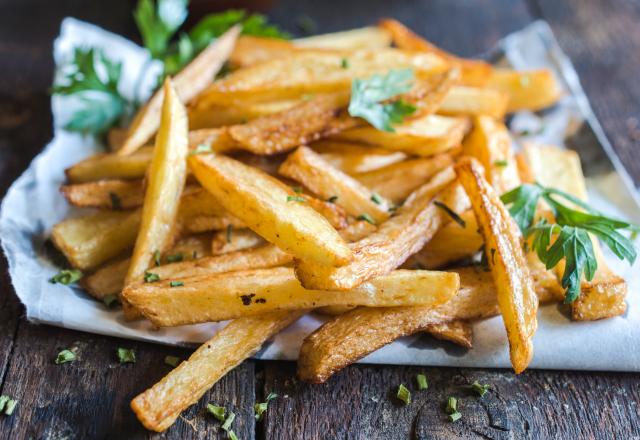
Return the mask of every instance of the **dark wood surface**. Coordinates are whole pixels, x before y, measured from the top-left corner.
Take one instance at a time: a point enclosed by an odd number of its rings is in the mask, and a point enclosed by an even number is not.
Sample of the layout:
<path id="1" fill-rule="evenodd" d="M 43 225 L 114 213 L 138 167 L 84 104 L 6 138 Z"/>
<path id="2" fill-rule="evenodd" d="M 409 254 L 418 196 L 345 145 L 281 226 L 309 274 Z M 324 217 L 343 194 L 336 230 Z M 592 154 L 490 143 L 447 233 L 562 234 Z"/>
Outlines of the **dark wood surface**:
<path id="1" fill-rule="evenodd" d="M 149 435 L 136 421 L 128 406 L 130 398 L 155 382 L 170 369 L 163 363 L 164 355 L 189 356 L 187 350 L 142 343 L 27 323 L 6 274 L 4 257 L 0 263 L 0 362 L 1 392 L 19 399 L 18 410 L 10 417 L 0 416 L 0 438 L 18 439 L 166 438 L 171 439 L 225 438 L 217 424 L 203 414 L 207 401 L 230 407 L 239 415 L 234 425 L 239 438 L 299 439 L 391 439 L 414 438 L 426 439 L 613 438 L 640 438 L 640 379 L 638 375 L 591 372 L 529 371 L 518 377 L 505 370 L 353 365 L 322 385 L 307 385 L 296 380 L 294 363 L 247 361 L 224 378 L 163 435 Z M 500 38 L 540 17 L 547 19 L 578 71 L 596 113 L 612 143 L 636 182 L 640 183 L 640 84 L 637 73 L 640 63 L 640 2 L 627 0 L 588 0 L 565 2 L 557 0 L 403 1 L 246 1 L 244 5 L 256 4 L 284 27 L 298 33 L 301 16 L 313 17 L 319 33 L 374 23 L 381 16 L 394 16 L 445 48 L 467 56 L 487 50 Z M 52 43 L 63 17 L 72 15 L 136 39 L 131 13 L 133 1 L 94 2 L 79 0 L 0 0 L 0 197 L 52 136 L 48 90 L 52 75 Z M 460 398 L 463 420 L 455 424 L 447 423 L 440 407 L 450 394 Z M 263 423 L 253 423 L 252 406 L 272 390 L 281 397 L 272 402 Z M 60 349 L 74 345 L 79 346 L 79 362 L 56 366 L 52 360 Z M 135 348 L 139 360 L 135 365 L 122 366 L 116 362 L 115 351 L 119 347 Z M 414 402 L 405 408 L 391 397 L 400 382 L 411 388 Z M 473 396 L 465 385 L 476 379 L 492 385 L 492 391 L 482 399 Z M 426 374 L 431 385 L 427 391 L 416 392 L 414 378 L 419 371 Z M 199 10 L 239 3 L 199 0 Z"/>

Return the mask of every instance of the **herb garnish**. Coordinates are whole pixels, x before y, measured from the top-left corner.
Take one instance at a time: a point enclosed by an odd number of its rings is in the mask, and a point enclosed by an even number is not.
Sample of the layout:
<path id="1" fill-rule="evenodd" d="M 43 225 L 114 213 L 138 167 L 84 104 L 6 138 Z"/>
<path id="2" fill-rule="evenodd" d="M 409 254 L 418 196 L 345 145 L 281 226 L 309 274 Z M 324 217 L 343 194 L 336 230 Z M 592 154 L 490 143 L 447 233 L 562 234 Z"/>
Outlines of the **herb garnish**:
<path id="1" fill-rule="evenodd" d="M 225 418 L 226 411 L 224 407 L 214 405 L 210 403 L 208 404 L 207 405 L 207 411 L 211 414 L 217 419 L 222 422 L 226 419 Z"/>
<path id="2" fill-rule="evenodd" d="M 164 363 L 173 367 L 177 367 L 181 362 L 181 360 L 179 357 L 173 356 L 167 355 L 169 356 L 165 356 Z"/>
<path id="3" fill-rule="evenodd" d="M 144 275 L 144 282 L 147 283 L 155 282 L 160 280 L 160 278 L 158 274 L 146 271 Z"/>
<path id="4" fill-rule="evenodd" d="M 168 255 L 166 259 L 167 259 L 167 262 L 171 263 L 183 261 L 184 257 L 182 253 L 175 253 L 177 254 Z"/>
<path id="5" fill-rule="evenodd" d="M 1 397 L 0 395 L 0 412 L 4 412 L 5 415 L 11 415 L 13 412 L 17 404 L 17 401 L 6 395 L 2 395 Z"/>
<path id="6" fill-rule="evenodd" d="M 179 287 L 184 286 L 184 282 L 180 281 L 170 281 L 169 286 L 173 288 L 174 287 Z"/>
<path id="7" fill-rule="evenodd" d="M 118 296 L 114 294 L 109 294 L 111 295 L 106 295 L 102 300 L 106 307 L 110 308 L 119 301 Z"/>
<path id="8" fill-rule="evenodd" d="M 383 203 L 383 200 L 380 195 L 374 192 L 373 194 L 372 192 L 371 201 L 372 201 L 377 204 L 380 205 Z"/>
<path id="9" fill-rule="evenodd" d="M 155 250 L 153 254 L 153 259 L 156 266 L 160 266 L 161 264 L 161 254 L 159 250 Z"/>
<path id="10" fill-rule="evenodd" d="M 419 390 L 424 390 L 428 388 L 428 384 L 426 376 L 423 374 L 417 374 L 416 379 L 416 380 L 418 387 Z"/>
<path id="11" fill-rule="evenodd" d="M 331 203 L 335 203 L 338 199 L 338 198 L 339 197 L 334 195 L 327 199 L 327 202 Z"/>
<path id="12" fill-rule="evenodd" d="M 597 261 L 589 233 L 593 234 L 604 242 L 618 258 L 633 264 L 637 254 L 632 242 L 618 231 L 622 230 L 637 231 L 637 227 L 627 222 L 607 217 L 592 208 L 581 200 L 565 192 L 536 184 L 524 184 L 502 196 L 501 199 L 506 205 L 510 205 L 509 211 L 526 238 L 531 237 L 532 248 L 548 269 L 554 268 L 563 258 L 566 262 L 561 284 L 565 291 L 565 303 L 572 303 L 580 295 L 580 285 L 583 274 L 588 281 L 593 280 L 597 267 Z M 541 197 L 551 209 L 556 220 L 556 224 L 551 224 L 545 219 L 541 219 L 534 226 L 533 222 L 537 205 Z M 585 211 L 579 211 L 560 202 L 557 197 L 576 205 Z"/>
<path id="13" fill-rule="evenodd" d="M 287 202 L 295 201 L 300 202 L 304 202 L 306 201 L 304 197 L 298 196 L 293 196 L 289 195 L 288 197 L 287 195 Z"/>
<path id="14" fill-rule="evenodd" d="M 506 160 L 497 160 L 493 162 L 494 166 L 502 168 L 508 166 L 508 161 Z"/>
<path id="15" fill-rule="evenodd" d="M 228 224 L 226 230 L 226 239 L 227 243 L 231 243 L 232 238 L 233 226 L 232 224 Z"/>
<path id="16" fill-rule="evenodd" d="M 365 221 L 373 225 L 377 224 L 375 222 L 375 221 L 369 214 L 365 213 L 360 215 L 356 218 L 358 220 Z"/>
<path id="17" fill-rule="evenodd" d="M 120 363 L 135 363 L 136 361 L 135 351 L 132 349 L 118 348 L 117 351 L 117 356 L 119 360 Z"/>
<path id="18" fill-rule="evenodd" d="M 73 284 L 82 278 L 83 274 L 80 270 L 76 269 L 64 269 L 59 272 L 49 280 L 50 283 L 55 284 L 57 283 L 65 285 Z"/>
<path id="19" fill-rule="evenodd" d="M 398 399 L 402 401 L 405 405 L 409 405 L 411 402 L 411 398 L 410 391 L 403 385 L 405 384 L 400 384 L 396 395 Z"/>
<path id="20" fill-rule="evenodd" d="M 351 98 L 348 111 L 351 116 L 363 118 L 379 130 L 394 132 L 392 125 L 402 122 L 404 118 L 416 112 L 416 107 L 401 100 L 385 103 L 388 99 L 407 92 L 411 89 L 414 79 L 413 69 L 390 70 L 385 76 L 377 74 L 365 79 L 354 79 L 351 88 Z"/>
<path id="21" fill-rule="evenodd" d="M 437 207 L 443 210 L 457 223 L 463 228 L 467 227 L 466 226 L 466 223 L 458 214 L 445 204 L 437 200 L 433 202 Z"/>
<path id="22" fill-rule="evenodd" d="M 455 422 L 461 418 L 462 416 L 460 412 L 458 411 L 457 406 L 457 399 L 454 397 L 449 397 L 446 404 L 445 411 L 448 415 L 448 418 L 450 422 Z"/>
<path id="23" fill-rule="evenodd" d="M 257 403 L 254 406 L 255 417 L 256 421 L 260 421 L 262 419 L 263 415 L 266 411 L 267 410 L 269 401 L 277 397 L 277 394 L 270 392 L 266 398 L 265 402 Z"/>
<path id="24" fill-rule="evenodd" d="M 75 361 L 77 358 L 76 354 L 73 348 L 71 349 L 66 349 L 59 352 L 56 357 L 55 362 L 56 364 L 60 364 Z"/>
<path id="25" fill-rule="evenodd" d="M 481 384 L 477 381 L 474 381 L 471 386 L 474 391 L 481 397 L 482 397 L 487 393 L 490 388 L 488 384 Z"/>
<path id="26" fill-rule="evenodd" d="M 234 412 L 230 411 L 228 416 L 226 418 L 221 428 L 229 433 L 231 425 L 235 419 L 236 416 Z"/>
<path id="27" fill-rule="evenodd" d="M 342 58 L 341 61 L 341 68 L 346 69 L 347 69 L 351 66 L 350 65 L 348 58 Z"/>

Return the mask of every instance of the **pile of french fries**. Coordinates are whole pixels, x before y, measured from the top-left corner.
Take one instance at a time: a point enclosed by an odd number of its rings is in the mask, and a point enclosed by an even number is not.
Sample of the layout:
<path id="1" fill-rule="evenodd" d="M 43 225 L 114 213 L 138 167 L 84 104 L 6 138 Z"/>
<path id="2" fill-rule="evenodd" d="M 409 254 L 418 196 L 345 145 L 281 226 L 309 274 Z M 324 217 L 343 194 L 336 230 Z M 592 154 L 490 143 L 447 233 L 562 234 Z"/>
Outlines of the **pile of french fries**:
<path id="1" fill-rule="evenodd" d="M 382 20 L 378 26 L 290 41 L 241 36 L 235 27 L 213 43 L 162 88 L 141 109 L 128 129 L 110 133 L 112 152 L 89 157 L 66 170 L 68 181 L 60 190 L 71 205 L 98 209 L 97 213 L 64 220 L 53 228 L 52 239 L 72 266 L 87 273 L 80 283 L 98 301 L 117 294 L 127 319 L 148 319 L 158 328 L 216 321 L 231 321 L 162 380 L 133 399 L 131 406 L 144 427 L 161 432 L 230 370 L 258 351 L 262 344 L 306 313 L 326 314 L 326 323 L 304 340 L 298 360 L 298 376 L 318 384 L 346 366 L 402 336 L 425 332 L 468 348 L 472 347 L 472 321 L 502 314 L 515 373 L 525 370 L 532 357 L 538 304 L 563 300 L 558 271 L 545 269 L 534 253 L 525 251 L 522 235 L 498 196 L 525 182 L 537 181 L 586 199 L 585 184 L 577 154 L 550 146 L 524 145 L 517 154 L 503 118 L 512 111 L 549 108 L 563 92 L 549 70 L 521 71 L 495 68 L 483 61 L 458 58 L 436 47 L 393 20 Z M 353 80 L 410 66 L 418 79 L 402 98 L 417 109 L 391 132 L 380 131 L 346 112 Z M 583 284 L 581 297 L 571 305 L 573 320 L 593 320 L 624 313 L 626 285 L 600 258 L 596 278 Z M 483 247 L 490 250 L 487 269 L 472 263 Z M 232 72 L 211 82 L 225 63 Z"/>

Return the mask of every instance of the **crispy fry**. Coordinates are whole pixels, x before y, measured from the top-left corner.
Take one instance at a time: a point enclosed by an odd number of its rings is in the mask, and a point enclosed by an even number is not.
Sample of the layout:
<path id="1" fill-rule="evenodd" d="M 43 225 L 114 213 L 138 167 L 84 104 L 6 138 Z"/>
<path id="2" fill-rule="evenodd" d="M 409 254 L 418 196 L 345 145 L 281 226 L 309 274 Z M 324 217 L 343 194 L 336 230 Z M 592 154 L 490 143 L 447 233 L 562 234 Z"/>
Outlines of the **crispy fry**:
<path id="1" fill-rule="evenodd" d="M 323 315 L 335 316 L 340 315 L 356 308 L 355 306 L 324 306 L 326 307 L 321 307 L 313 311 Z"/>
<path id="2" fill-rule="evenodd" d="M 190 167 L 200 182 L 216 199 L 227 210 L 264 238 L 292 254 L 325 264 L 334 265 L 344 264 L 351 260 L 352 254 L 347 245 L 325 218 L 304 203 L 296 201 L 294 192 L 277 180 L 256 169 L 229 158 L 212 154 L 207 156 L 199 155 L 189 157 Z"/>
<path id="3" fill-rule="evenodd" d="M 298 98 L 305 94 L 336 92 L 347 92 L 350 88 L 353 79 L 367 77 L 377 73 L 386 73 L 390 69 L 395 69 L 412 67 L 419 78 L 448 71 L 448 64 L 439 57 L 431 54 L 421 54 L 404 52 L 396 49 L 377 49 L 351 52 L 312 50 L 301 51 L 288 57 L 276 59 L 237 71 L 214 83 L 199 97 L 196 106 L 205 107 L 211 104 L 229 103 L 239 100 L 254 102 Z M 343 58 L 348 58 L 349 66 L 348 70 L 342 67 Z"/>
<path id="4" fill-rule="evenodd" d="M 328 322 L 306 338 L 302 344 L 298 360 L 298 378 L 313 383 L 321 383 L 327 380 L 331 375 L 368 354 L 401 337 L 425 330 L 430 325 L 454 320 L 482 318 L 495 315 L 498 311 L 494 285 L 489 272 L 476 271 L 473 267 L 456 270 L 460 277 L 460 290 L 450 301 L 437 308 L 419 307 L 374 308 L 360 307 L 339 316 Z"/>
<path id="5" fill-rule="evenodd" d="M 340 231 L 348 226 L 347 214 L 343 208 L 335 203 L 324 201 L 314 197 L 304 194 L 299 195 L 304 198 L 306 203 L 312 208 L 326 218 L 335 229 Z"/>
<path id="6" fill-rule="evenodd" d="M 272 268 L 182 279 L 183 286 L 172 287 L 169 280 L 126 287 L 122 295 L 157 326 L 163 327 L 225 320 L 266 313 L 271 311 L 308 309 L 325 306 L 346 306 L 361 305 L 371 307 L 387 307 L 403 305 L 437 306 L 447 301 L 456 294 L 459 286 L 458 274 L 453 273 L 406 270 L 400 270 L 383 275 L 346 292 L 304 290 L 296 278 L 292 268 Z"/>
<path id="7" fill-rule="evenodd" d="M 390 217 L 390 205 L 384 198 L 376 195 L 353 178 L 333 167 L 320 156 L 308 147 L 301 147 L 291 154 L 278 170 L 280 174 L 299 182 L 316 194 L 325 199 L 337 197 L 335 202 L 344 208 L 348 214 L 355 216 L 368 215 L 376 222 L 381 222 Z"/>
<path id="8" fill-rule="evenodd" d="M 261 245 L 265 243 L 261 237 L 249 229 L 228 229 L 228 230 L 215 232 L 211 243 L 211 255 L 219 255 L 241 250 L 250 249 Z"/>
<path id="9" fill-rule="evenodd" d="M 307 48 L 334 49 L 352 51 L 366 49 L 382 49 L 391 46 L 391 37 L 387 31 L 376 27 L 364 27 L 346 31 L 317 35 L 294 40 L 294 45 L 298 47 Z"/>
<path id="10" fill-rule="evenodd" d="M 456 321 L 445 322 L 428 325 L 424 331 L 438 339 L 449 341 L 464 348 L 471 349 L 473 345 L 472 341 L 473 337 L 473 327 L 467 321 L 459 320 L 454 320 Z"/>
<path id="11" fill-rule="evenodd" d="M 339 231 L 340 234 L 346 241 L 353 242 L 363 239 L 377 230 L 376 226 L 364 220 L 358 220 L 360 221 L 355 221 Z"/>
<path id="12" fill-rule="evenodd" d="M 67 201 L 72 205 L 82 207 L 88 207 L 112 209 L 128 209 L 135 208 L 141 205 L 143 200 L 143 180 L 105 180 L 103 181 L 83 183 L 79 184 L 63 185 L 60 189 Z"/>
<path id="13" fill-rule="evenodd" d="M 463 159 L 456 166 L 456 173 L 470 198 L 472 207 L 484 238 L 488 262 L 496 287 L 498 301 L 509 340 L 511 361 L 516 374 L 523 372 L 533 357 L 532 339 L 537 327 L 536 315 L 538 302 L 525 256 L 521 246 L 521 235 L 517 226 L 505 207 L 483 176 L 480 167 L 469 159 Z"/>
<path id="14" fill-rule="evenodd" d="M 180 230 L 184 232 L 193 233 L 197 233 L 212 230 L 225 230 L 230 225 L 235 228 L 241 228 L 245 227 L 243 222 L 227 212 L 222 206 L 209 192 L 202 188 L 190 187 L 185 189 L 180 200 L 177 223 Z"/>
<path id="15" fill-rule="evenodd" d="M 454 180 L 452 169 L 447 169 L 437 175 L 428 183 L 417 189 L 397 211 L 395 216 L 380 225 L 376 232 L 351 245 L 354 255 L 354 260 L 345 266 L 334 268 L 306 260 L 296 260 L 296 274 L 305 288 L 325 290 L 348 290 L 368 280 L 387 273 L 400 266 L 408 258 L 422 247 L 435 233 L 438 229 L 450 219 L 447 213 L 432 202 L 435 197 L 455 211 L 465 210 L 468 205 L 468 201 L 461 188 Z"/>
<path id="16" fill-rule="evenodd" d="M 354 176 L 358 181 L 371 190 L 387 198 L 396 205 L 405 199 L 417 188 L 428 181 L 431 177 L 448 166 L 452 165 L 454 159 L 448 154 L 441 154 L 430 158 L 419 158 L 396 163 L 365 173 L 358 174 Z"/>
<path id="17" fill-rule="evenodd" d="M 188 103 L 207 87 L 230 55 L 240 31 L 240 26 L 235 26 L 216 39 L 177 74 L 173 80 L 177 94 L 183 102 Z M 127 137 L 118 151 L 118 155 L 129 155 L 138 149 L 154 135 L 161 125 L 161 116 L 165 90 L 161 87 L 151 98 L 147 103 L 136 115 L 128 130 Z"/>
<path id="18" fill-rule="evenodd" d="M 393 164 L 402 161 L 407 158 L 407 155 L 401 152 L 394 152 L 386 149 L 373 147 L 361 144 L 335 141 L 329 140 L 321 140 L 310 145 L 313 150 L 320 154 L 322 158 L 336 168 L 347 174 L 352 175 L 359 173 L 364 173 L 379 169 Z"/>
<path id="19" fill-rule="evenodd" d="M 479 88 L 464 86 L 456 86 L 451 88 L 438 110 L 440 114 L 456 116 L 464 115 L 462 116 L 486 115 L 499 119 L 503 118 L 507 110 L 509 101 L 509 96 L 505 93 L 500 91 L 487 88 Z"/>
<path id="20" fill-rule="evenodd" d="M 487 81 L 486 87 L 508 94 L 508 98 L 507 112 L 523 110 L 537 111 L 555 104 L 559 100 L 563 93 L 561 87 L 550 70 L 544 69 L 529 71 L 518 71 L 506 69 L 493 69 Z"/>
<path id="21" fill-rule="evenodd" d="M 190 130 L 195 131 L 201 129 L 219 128 L 225 126 L 245 123 L 254 119 L 275 114 L 289 109 L 299 104 L 301 100 L 281 100 L 261 103 L 243 102 L 237 102 L 232 104 L 218 105 L 211 105 L 205 108 L 199 108 L 191 107 L 188 109 Z"/>
<path id="22" fill-rule="evenodd" d="M 73 183 L 79 183 L 90 182 L 105 179 L 138 179 L 143 178 L 153 155 L 153 147 L 142 147 L 134 153 L 128 156 L 120 156 L 116 154 L 101 153 L 89 157 L 79 162 L 66 170 L 65 173 L 68 180 Z"/>
<path id="23" fill-rule="evenodd" d="M 469 85 L 483 85 L 487 80 L 492 70 L 492 66 L 484 61 L 467 59 L 461 58 L 451 54 L 435 46 L 423 38 L 414 33 L 398 21 L 391 19 L 384 19 L 379 22 L 379 27 L 386 30 L 391 33 L 393 42 L 398 48 L 407 50 L 418 51 L 436 54 L 461 69 L 463 83 Z"/>
<path id="24" fill-rule="evenodd" d="M 285 40 L 273 38 L 264 38 L 246 35 L 243 35 L 238 38 L 232 53 L 229 58 L 229 64 L 231 69 L 235 69 L 247 67 L 274 59 L 288 56 L 297 50 L 295 46 L 290 42 Z"/>
<path id="25" fill-rule="evenodd" d="M 187 361 L 183 362 L 160 381 L 132 400 L 131 407 L 139 420 L 148 429 L 160 432 L 170 427 L 183 410 L 198 401 L 203 394 L 228 372 L 244 360 L 257 352 L 265 341 L 298 319 L 305 312 L 297 311 L 284 311 L 270 313 L 260 316 L 240 318 L 231 322 L 191 355 Z"/>
<path id="26" fill-rule="evenodd" d="M 450 150 L 459 145 L 470 126 L 468 118 L 456 118 L 434 115 L 428 115 L 419 118 L 407 120 L 395 126 L 393 133 L 380 131 L 372 127 L 364 127 L 351 129 L 335 135 L 334 139 L 351 142 L 358 142 L 381 147 L 394 151 L 402 151 L 409 154 L 423 156 L 430 156 Z"/>

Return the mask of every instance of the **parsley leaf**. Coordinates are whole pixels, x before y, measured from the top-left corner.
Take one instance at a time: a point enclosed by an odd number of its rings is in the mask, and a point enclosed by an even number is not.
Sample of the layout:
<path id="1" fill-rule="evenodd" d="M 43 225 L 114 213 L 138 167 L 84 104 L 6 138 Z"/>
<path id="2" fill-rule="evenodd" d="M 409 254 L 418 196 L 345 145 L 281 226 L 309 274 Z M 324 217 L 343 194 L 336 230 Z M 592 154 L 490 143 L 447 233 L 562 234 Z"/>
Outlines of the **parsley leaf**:
<path id="1" fill-rule="evenodd" d="M 50 283 L 55 284 L 57 283 L 65 285 L 73 284 L 82 278 L 84 274 L 80 270 L 76 269 L 65 269 L 60 271 L 54 276 L 49 280 Z"/>
<path id="2" fill-rule="evenodd" d="M 135 351 L 132 349 L 127 349 L 119 347 L 118 349 L 117 347 L 117 356 L 118 358 L 120 363 L 135 363 L 136 361 Z"/>
<path id="3" fill-rule="evenodd" d="M 360 117 L 366 120 L 379 130 L 394 132 L 392 125 L 403 121 L 405 117 L 414 113 L 417 107 L 399 100 L 389 103 L 383 102 L 396 96 L 407 92 L 411 89 L 414 79 L 413 69 L 405 69 L 391 70 L 385 75 L 374 75 L 366 79 L 354 79 L 351 88 L 351 98 L 348 110 L 351 116 Z"/>
<path id="4" fill-rule="evenodd" d="M 159 0 L 155 4 L 153 0 L 139 0 L 136 8 L 134 12 L 134 18 L 142 37 L 144 45 L 149 51 L 152 57 L 156 59 L 161 59 L 166 53 L 170 41 L 173 36 L 186 19 L 188 13 L 187 6 L 188 0 Z"/>

